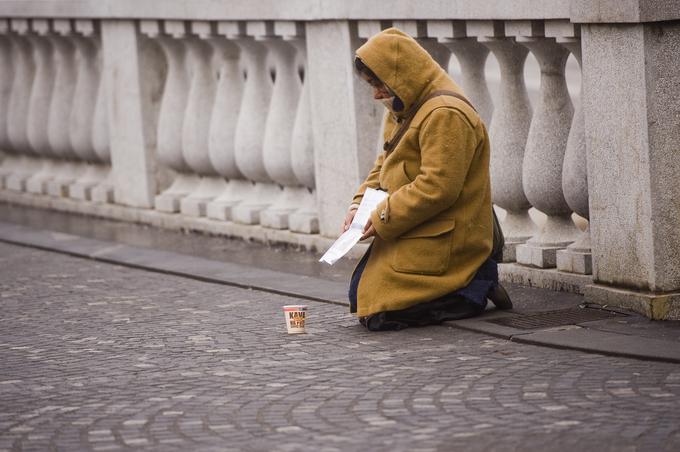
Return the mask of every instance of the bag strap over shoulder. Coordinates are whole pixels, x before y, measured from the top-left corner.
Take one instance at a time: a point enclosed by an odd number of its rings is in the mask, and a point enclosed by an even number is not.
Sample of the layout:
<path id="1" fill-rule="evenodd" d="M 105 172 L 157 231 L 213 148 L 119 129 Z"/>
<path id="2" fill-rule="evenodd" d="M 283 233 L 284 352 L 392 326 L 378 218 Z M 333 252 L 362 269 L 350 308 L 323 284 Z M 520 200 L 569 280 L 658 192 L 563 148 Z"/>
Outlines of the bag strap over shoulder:
<path id="1" fill-rule="evenodd" d="M 437 90 L 422 99 L 416 104 L 413 105 L 409 110 L 402 121 L 398 130 L 389 141 L 385 142 L 383 148 L 388 154 L 392 152 L 408 129 L 418 110 L 429 100 L 439 96 L 451 96 L 463 101 L 474 110 L 476 110 L 469 100 L 460 94 L 449 90 Z"/>
<path id="2" fill-rule="evenodd" d="M 452 96 L 464 102 L 476 111 L 475 107 L 471 104 L 469 100 L 460 94 L 452 91 L 444 90 L 439 90 L 433 92 L 424 98 L 410 109 L 406 115 L 399 128 L 392 138 L 384 144 L 384 149 L 387 154 L 391 153 L 396 147 L 399 142 L 408 129 L 417 112 L 424 103 L 433 98 L 440 96 Z M 492 217 L 493 239 L 491 257 L 495 262 L 499 263 L 503 261 L 503 252 L 505 241 L 503 232 L 499 220 L 492 206 Z"/>

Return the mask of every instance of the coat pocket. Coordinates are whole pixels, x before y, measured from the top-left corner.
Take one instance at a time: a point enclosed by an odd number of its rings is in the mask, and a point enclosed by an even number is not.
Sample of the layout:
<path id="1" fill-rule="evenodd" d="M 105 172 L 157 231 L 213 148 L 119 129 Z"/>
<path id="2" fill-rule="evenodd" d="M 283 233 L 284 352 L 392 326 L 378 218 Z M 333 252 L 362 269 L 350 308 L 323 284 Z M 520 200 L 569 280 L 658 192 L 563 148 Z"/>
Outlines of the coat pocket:
<path id="1" fill-rule="evenodd" d="M 406 164 L 402 161 L 393 166 L 392 166 L 385 170 L 380 179 L 380 185 L 390 193 L 394 192 L 403 186 L 412 182 L 412 179 L 408 175 L 405 168 Z"/>
<path id="2" fill-rule="evenodd" d="M 445 221 L 430 221 L 416 227 L 399 237 L 394 245 L 394 251 L 391 264 L 392 269 L 398 272 L 428 275 L 441 275 L 448 269 L 451 255 L 451 242 L 455 225 L 453 219 Z"/>

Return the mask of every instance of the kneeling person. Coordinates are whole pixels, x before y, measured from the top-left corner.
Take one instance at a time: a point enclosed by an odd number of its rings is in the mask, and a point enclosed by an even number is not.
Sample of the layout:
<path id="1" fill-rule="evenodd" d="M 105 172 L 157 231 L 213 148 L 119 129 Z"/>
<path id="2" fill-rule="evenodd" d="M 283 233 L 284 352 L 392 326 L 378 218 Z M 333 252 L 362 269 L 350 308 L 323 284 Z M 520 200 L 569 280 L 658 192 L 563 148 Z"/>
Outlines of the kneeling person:
<path id="1" fill-rule="evenodd" d="M 372 214 L 363 238 L 374 237 L 371 247 L 359 263 L 352 277 L 349 294 L 351 309 L 369 330 L 397 329 L 431 324 L 478 315 L 484 311 L 488 294 L 498 288 L 497 264 L 490 258 L 493 236 L 492 213 L 489 169 L 490 151 L 488 134 L 480 117 L 463 95 L 461 89 L 415 40 L 394 27 L 375 35 L 356 51 L 355 65 L 360 76 L 373 87 L 373 97 L 387 107 L 384 123 L 384 150 L 354 197 L 343 226 L 347 230 L 365 191 L 369 187 L 386 191 L 389 195 Z"/>

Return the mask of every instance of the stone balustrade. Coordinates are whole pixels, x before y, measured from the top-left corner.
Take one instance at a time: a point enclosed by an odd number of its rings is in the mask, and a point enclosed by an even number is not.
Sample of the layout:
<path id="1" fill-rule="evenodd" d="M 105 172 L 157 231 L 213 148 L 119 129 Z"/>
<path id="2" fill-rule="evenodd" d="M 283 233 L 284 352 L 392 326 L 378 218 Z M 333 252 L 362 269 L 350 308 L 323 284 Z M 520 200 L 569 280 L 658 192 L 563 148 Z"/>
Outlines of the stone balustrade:
<path id="1" fill-rule="evenodd" d="M 5 154 L 0 167 L 0 195 L 7 201 L 152 224 L 315 248 L 325 247 L 336 235 L 352 194 L 380 150 L 383 108 L 371 100 L 370 90 L 353 74 L 353 51 L 379 30 L 394 25 L 415 37 L 433 56 L 459 82 L 487 124 L 492 144 L 491 174 L 494 203 L 499 210 L 506 236 L 504 279 L 590 294 L 595 299 L 611 300 L 613 291 L 625 290 L 628 306 L 648 311 L 657 298 L 651 292 L 675 293 L 680 287 L 680 271 L 661 268 L 680 259 L 677 245 L 663 247 L 661 236 L 679 221 L 663 209 L 674 205 L 678 188 L 649 178 L 652 167 L 670 176 L 680 163 L 669 151 L 669 137 L 680 138 L 666 119 L 653 123 L 640 112 L 623 125 L 611 119 L 626 111 L 619 99 L 663 117 L 655 102 L 676 113 L 679 103 L 666 97 L 678 83 L 678 75 L 661 76 L 657 70 L 680 60 L 663 60 L 661 48 L 677 53 L 680 14 L 676 10 L 624 7 L 605 13 L 607 1 L 426 1 L 416 9 L 408 1 L 344 2 L 297 0 L 282 5 L 272 1 L 149 0 L 145 1 L 75 0 L 59 6 L 46 0 L 1 0 L 0 5 L 0 150 Z M 615 74 L 618 62 L 614 38 L 628 40 L 635 52 L 626 61 L 637 78 Z M 570 55 L 583 73 L 580 97 L 569 93 L 565 68 Z M 528 94 L 525 63 L 529 57 L 538 63 L 540 86 L 532 102 Z M 492 58 L 498 65 L 498 86 L 491 90 L 488 78 Z M 615 255 L 641 268 L 623 271 Z M 630 93 L 607 82 L 631 82 Z M 630 148 L 642 159 L 642 167 L 627 154 Z M 640 142 L 630 137 L 631 129 L 644 135 Z M 618 211 L 630 214 L 617 222 Z M 648 178 L 624 181 L 623 176 Z M 649 50 L 657 60 L 644 59 Z"/>
<path id="2" fill-rule="evenodd" d="M 8 94 L 3 105 L 3 151 L 9 153 L 2 167 L 6 188 L 13 191 L 98 202 L 113 202 L 108 136 L 107 103 L 101 70 L 101 39 L 96 22 L 87 20 L 41 19 L 6 19 L 0 27 L 7 47 L 2 66 L 9 68 L 0 83 L 7 84 L 2 90 Z"/>

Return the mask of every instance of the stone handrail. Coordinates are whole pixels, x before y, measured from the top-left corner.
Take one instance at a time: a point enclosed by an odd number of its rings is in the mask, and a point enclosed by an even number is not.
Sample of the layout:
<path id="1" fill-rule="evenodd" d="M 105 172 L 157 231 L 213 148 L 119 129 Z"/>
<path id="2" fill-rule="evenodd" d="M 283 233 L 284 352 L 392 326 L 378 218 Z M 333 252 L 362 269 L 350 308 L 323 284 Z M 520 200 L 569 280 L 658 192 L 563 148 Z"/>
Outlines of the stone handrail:
<path id="1" fill-rule="evenodd" d="M 111 19 L 221 20 L 297 20 L 310 21 L 333 20 L 399 20 L 452 18 L 474 20 L 498 19 L 503 20 L 551 19 L 569 18 L 569 2 L 557 0 L 524 0 L 520 1 L 480 0 L 473 2 L 466 0 L 421 0 L 416 4 L 406 0 L 386 0 L 375 2 L 368 2 L 364 0 L 287 0 L 283 3 L 279 0 L 143 0 L 1 0 L 0 4 L 6 17 L 32 17 Z"/>
<path id="2" fill-rule="evenodd" d="M 667 174 L 680 165 L 667 151 L 674 128 L 663 112 L 679 111 L 671 89 L 678 84 L 677 63 L 670 69 L 663 53 L 677 52 L 680 9 L 660 0 L 634 0 L 622 6 L 609 0 L 425 1 L 415 3 L 401 0 L 379 2 L 315 0 L 234 0 L 0 0 L 0 150 L 6 153 L 0 169 L 0 186 L 4 199 L 56 207 L 60 199 L 91 213 L 252 238 L 262 237 L 314 247 L 320 237 L 334 238 L 352 193 L 370 167 L 380 146 L 381 109 L 372 102 L 369 91 L 352 72 L 353 51 L 379 29 L 394 25 L 413 35 L 445 69 L 455 59 L 461 71 L 455 75 L 487 124 L 492 142 L 491 172 L 494 204 L 504 210 L 505 250 L 509 280 L 530 269 L 558 269 L 554 278 L 571 281 L 560 286 L 610 300 L 611 287 L 635 287 L 630 305 L 640 306 L 639 291 L 672 292 L 680 288 L 680 270 L 662 270 L 662 266 L 680 264 L 680 252 L 659 246 L 660 234 L 680 235 L 662 201 L 679 189 L 648 178 L 651 167 Z M 571 54 L 582 68 L 582 97 L 572 97 L 566 87 L 565 64 Z M 540 72 L 540 88 L 531 102 L 524 77 L 527 57 L 536 59 Z M 498 61 L 500 84 L 492 97 L 485 76 L 488 59 Z M 633 114 L 620 103 L 624 98 L 644 110 Z M 630 138 L 631 129 L 646 134 L 641 142 Z M 584 219 L 585 231 L 575 226 L 573 213 Z M 671 72 L 670 76 L 655 77 L 661 67 Z M 546 215 L 539 228 L 536 210 Z"/>
<path id="3" fill-rule="evenodd" d="M 152 18 L 186 20 L 382 20 L 387 17 L 391 19 L 440 19 L 446 17 L 467 20 L 483 20 L 490 19 L 507 20 L 552 19 L 567 18 L 576 23 L 635 23 L 677 20 L 680 14 L 676 1 L 641 0 L 626 2 L 615 0 L 573 0 L 569 1 L 551 0 L 478 0 L 473 2 L 466 0 L 420 0 L 417 5 L 405 0 L 385 0 L 378 2 L 367 2 L 363 0 L 287 0 L 284 8 L 279 0 L 143 0 L 20 0 L 0 0 L 0 4 L 6 17 L 26 17 L 124 19 L 147 19 Z"/>

